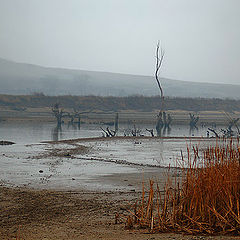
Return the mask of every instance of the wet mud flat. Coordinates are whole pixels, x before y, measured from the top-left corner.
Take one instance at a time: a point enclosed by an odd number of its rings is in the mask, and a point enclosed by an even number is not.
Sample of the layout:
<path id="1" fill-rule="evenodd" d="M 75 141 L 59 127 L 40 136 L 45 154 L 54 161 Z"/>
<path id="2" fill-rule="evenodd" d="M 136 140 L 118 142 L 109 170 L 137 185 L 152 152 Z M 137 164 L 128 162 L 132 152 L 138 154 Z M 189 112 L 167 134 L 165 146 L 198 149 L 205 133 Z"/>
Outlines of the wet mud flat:
<path id="1" fill-rule="evenodd" d="M 217 236 L 195 236 L 169 233 L 154 234 L 138 229 L 126 230 L 124 222 L 115 224 L 115 214 L 127 214 L 128 210 L 141 196 L 142 181 L 146 186 L 150 178 L 159 182 L 160 186 L 164 183 L 169 172 L 169 165 L 174 166 L 175 158 L 179 157 L 179 150 L 182 149 L 185 156 L 186 145 L 196 144 L 201 145 L 209 144 L 209 140 L 198 138 L 191 139 L 179 138 L 166 138 L 162 139 L 146 138 L 124 138 L 107 139 L 100 138 L 80 139 L 24 145 L 18 144 L 10 146 L 2 146 L 0 166 L 0 177 L 1 181 L 0 192 L 0 239 L 41 239 L 180 239 L 239 239 L 239 237 Z M 175 170 L 169 173 L 174 177 Z"/>
<path id="2" fill-rule="evenodd" d="M 67 140 L 54 142 L 47 142 L 27 145 L 17 144 L 10 146 L 1 146 L 0 175 L 0 181 L 7 186 L 15 186 L 42 189 L 72 190 L 85 189 L 99 191 L 122 191 L 137 190 L 138 185 L 140 189 L 142 178 L 151 178 L 151 175 L 160 179 L 164 179 L 165 174 L 169 167 L 176 167 L 176 160 L 181 158 L 181 149 L 184 156 L 186 156 L 186 147 L 195 144 L 205 145 L 214 140 L 208 140 L 201 138 L 193 138 L 189 139 L 183 138 L 161 138 L 141 137 L 137 138 L 129 137 L 117 137 L 112 139 L 102 138 L 94 138 Z M 129 179 L 138 179 L 138 183 L 134 180 L 132 184 Z"/>

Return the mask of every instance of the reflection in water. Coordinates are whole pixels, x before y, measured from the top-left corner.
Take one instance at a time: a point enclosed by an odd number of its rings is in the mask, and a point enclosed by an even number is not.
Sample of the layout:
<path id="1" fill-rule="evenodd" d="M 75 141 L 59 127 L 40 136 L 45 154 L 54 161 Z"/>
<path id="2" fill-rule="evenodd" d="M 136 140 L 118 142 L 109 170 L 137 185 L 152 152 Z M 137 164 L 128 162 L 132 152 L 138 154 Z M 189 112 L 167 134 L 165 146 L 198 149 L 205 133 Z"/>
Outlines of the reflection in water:
<path id="1" fill-rule="evenodd" d="M 169 136 L 171 133 L 171 127 L 167 126 L 165 126 L 162 128 L 155 129 L 157 130 L 157 136 L 160 137 Z"/>
<path id="2" fill-rule="evenodd" d="M 18 143 L 22 143 L 26 144 L 33 143 L 37 143 L 43 141 L 68 139 L 79 138 L 100 137 L 102 131 L 99 124 L 83 124 L 82 123 L 80 127 L 77 122 L 74 126 L 77 126 L 77 130 L 75 130 L 69 126 L 67 130 L 68 124 L 62 124 L 61 128 L 56 128 L 56 124 L 52 123 L 40 122 L 21 122 L 21 124 L 14 122 L 1 122 L 0 127 L 0 134 L 1 132 L 0 140 L 5 140 L 12 141 Z M 170 134 L 167 136 L 176 137 L 187 137 L 192 135 L 202 137 L 206 137 L 208 129 L 208 126 L 199 127 L 198 131 L 195 129 L 193 129 L 193 134 L 189 129 L 189 125 L 172 125 L 170 129 L 166 129 L 166 134 Z M 138 124 L 138 128 L 142 130 L 141 134 L 148 136 L 151 135 L 146 129 L 154 129 L 154 135 L 156 135 L 156 131 L 154 128 L 153 124 Z M 123 123 L 119 125 L 119 136 L 124 136 L 125 130 L 130 128 L 131 130 L 132 125 Z M 228 126 L 223 125 L 222 128 L 226 128 Z M 163 136 L 163 128 L 161 134 Z M 81 130 L 79 132 L 79 126 Z"/>
<path id="3" fill-rule="evenodd" d="M 159 141 L 159 149 L 158 147 L 159 151 L 159 157 L 158 158 L 154 158 L 160 166 L 161 165 L 164 163 L 164 143 L 163 139 L 160 138 Z"/>
<path id="4" fill-rule="evenodd" d="M 62 125 L 64 129 L 64 125 L 63 124 L 60 125 L 58 125 L 52 128 L 51 132 L 51 136 L 53 141 L 58 141 L 62 139 L 63 139 L 63 132 Z M 65 127 L 64 134 L 65 136 L 66 134 L 66 132 L 74 132 L 80 130 L 80 122 L 75 123 L 70 121 L 69 123 L 68 121 L 67 127 L 68 131 L 66 131 L 66 129 Z M 72 130 L 73 130 L 75 131 L 70 131 Z"/>
<path id="5" fill-rule="evenodd" d="M 198 135 L 198 127 L 197 126 L 191 127 L 190 125 L 189 130 L 189 136 L 193 136 Z"/>
<path id="6" fill-rule="evenodd" d="M 62 138 L 62 129 L 61 125 L 58 125 L 52 129 L 52 139 L 53 141 L 57 141 Z"/>
<path id="7" fill-rule="evenodd" d="M 71 128 L 74 130 L 80 130 L 80 121 L 76 122 L 70 121 L 68 123 L 68 129 L 72 129 Z"/>
<path id="8" fill-rule="evenodd" d="M 76 130 L 77 129 L 74 123 L 70 121 L 69 120 L 67 128 L 69 129 L 73 128 L 71 129 Z"/>
<path id="9" fill-rule="evenodd" d="M 162 137 L 162 128 L 156 128 L 157 134 L 158 137 Z"/>
<path id="10" fill-rule="evenodd" d="M 163 129 L 163 136 L 169 136 L 171 133 L 171 127 L 167 126 L 166 128 L 166 125 Z"/>

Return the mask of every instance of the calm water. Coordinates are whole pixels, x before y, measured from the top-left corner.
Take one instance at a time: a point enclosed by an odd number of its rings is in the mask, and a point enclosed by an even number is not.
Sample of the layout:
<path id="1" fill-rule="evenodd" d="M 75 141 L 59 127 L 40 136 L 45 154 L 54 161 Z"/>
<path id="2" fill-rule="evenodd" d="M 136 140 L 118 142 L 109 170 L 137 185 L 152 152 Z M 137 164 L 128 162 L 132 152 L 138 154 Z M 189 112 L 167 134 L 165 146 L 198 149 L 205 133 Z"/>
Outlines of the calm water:
<path id="1" fill-rule="evenodd" d="M 113 182 L 108 180 L 108 176 L 126 174 L 126 178 L 132 174 L 141 174 L 144 172 L 149 174 L 162 172 L 162 170 L 153 166 L 175 166 L 176 161 L 179 157 L 182 149 L 185 157 L 187 140 L 183 138 L 179 139 L 147 138 L 142 138 L 137 141 L 131 138 L 119 139 L 115 138 L 111 141 L 84 141 L 79 144 L 90 148 L 90 152 L 76 154 L 74 158 L 45 155 L 49 151 L 56 149 L 66 151 L 77 146 L 65 143 L 59 144 L 35 144 L 43 141 L 92 137 L 98 137 L 102 136 L 102 131 L 100 127 L 105 128 L 107 127 L 102 125 L 86 124 L 81 125 L 79 130 L 78 125 L 72 126 L 64 125 L 59 130 L 54 123 L 14 123 L 0 122 L 0 140 L 8 140 L 18 143 L 10 146 L 0 146 L 0 184 L 4 184 L 12 186 L 26 186 L 36 188 L 71 190 L 82 188 L 97 190 L 121 190 L 131 188 L 122 181 Z M 207 128 L 201 128 L 190 133 L 188 126 L 173 126 L 171 130 L 165 132 L 165 136 L 206 136 Z M 142 130 L 141 134 L 149 136 L 150 134 L 145 129 L 151 129 L 155 126 L 147 125 L 138 125 L 135 127 Z M 126 133 L 126 129 L 132 129 L 133 125 L 119 125 L 119 135 Z M 198 139 L 193 143 L 203 146 L 209 141 L 201 141 Z M 38 172 L 42 169 L 42 173 Z"/>
<path id="2" fill-rule="evenodd" d="M 24 144 L 31 143 L 38 143 L 42 141 L 70 139 L 77 138 L 98 137 L 102 136 L 102 132 L 101 127 L 106 129 L 106 126 L 93 124 L 82 124 L 79 129 L 79 125 L 71 125 L 63 124 L 61 129 L 57 128 L 55 123 L 47 123 L 25 122 L 14 123 L 0 122 L 0 140 L 6 140 Z M 185 125 L 177 126 L 175 125 L 161 134 L 164 136 L 206 136 L 207 128 L 198 127 L 200 128 L 192 131 L 190 131 L 189 126 L 183 126 Z M 147 125 L 139 124 L 135 126 L 137 129 L 141 129 L 141 134 L 146 136 L 150 136 L 149 132 L 145 130 L 146 128 L 150 129 L 154 129 L 154 125 Z M 134 125 L 120 124 L 119 129 L 119 136 L 123 136 L 125 132 L 127 134 L 131 128 L 132 130 Z"/>

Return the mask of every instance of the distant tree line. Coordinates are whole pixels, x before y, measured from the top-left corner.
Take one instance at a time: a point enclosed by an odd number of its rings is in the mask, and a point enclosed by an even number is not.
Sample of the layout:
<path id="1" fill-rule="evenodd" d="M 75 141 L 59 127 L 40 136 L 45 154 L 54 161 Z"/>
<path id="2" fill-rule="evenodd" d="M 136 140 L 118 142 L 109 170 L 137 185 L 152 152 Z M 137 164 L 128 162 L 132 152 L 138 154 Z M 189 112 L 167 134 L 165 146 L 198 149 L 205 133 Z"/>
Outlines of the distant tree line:
<path id="1" fill-rule="evenodd" d="M 0 106 L 9 107 L 13 109 L 18 109 L 48 107 L 52 107 L 55 103 L 60 103 L 63 108 L 69 108 L 76 109 L 80 111 L 93 110 L 111 111 L 130 110 L 144 111 L 148 112 L 160 109 L 161 105 L 159 100 L 159 96 L 154 96 L 150 97 L 142 96 L 114 97 L 108 96 L 109 97 L 97 96 L 73 96 L 69 95 L 61 96 L 51 96 L 39 95 L 33 94 L 35 95 L 0 95 Z M 240 100 L 229 99 L 207 98 L 197 98 L 165 97 L 165 101 L 164 104 L 165 110 L 175 110 L 198 111 L 212 111 L 223 110 L 227 112 L 236 111 L 240 111 Z"/>

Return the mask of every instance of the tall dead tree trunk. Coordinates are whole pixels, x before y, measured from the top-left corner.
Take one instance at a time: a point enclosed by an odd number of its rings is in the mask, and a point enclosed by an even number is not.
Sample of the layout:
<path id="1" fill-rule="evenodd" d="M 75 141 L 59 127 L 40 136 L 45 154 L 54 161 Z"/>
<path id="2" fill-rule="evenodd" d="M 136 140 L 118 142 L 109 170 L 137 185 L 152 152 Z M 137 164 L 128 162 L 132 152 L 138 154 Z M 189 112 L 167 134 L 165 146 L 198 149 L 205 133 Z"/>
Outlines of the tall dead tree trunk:
<path id="1" fill-rule="evenodd" d="M 155 74 L 155 78 L 159 89 L 160 95 L 160 101 L 161 105 L 160 106 L 160 110 L 157 116 L 157 121 L 156 126 L 157 136 L 161 136 L 162 129 L 166 123 L 166 114 L 164 111 L 164 95 L 162 86 L 160 80 L 159 75 L 160 77 L 160 69 L 161 69 L 164 57 L 164 53 L 165 54 L 163 50 L 160 46 L 160 45 L 159 41 L 157 44 L 156 51 L 156 61 Z M 165 117 L 164 119 L 162 118 Z"/>
<path id="2" fill-rule="evenodd" d="M 164 96 L 163 89 L 161 85 L 161 83 L 159 77 L 160 73 L 160 69 L 161 69 L 164 57 L 165 54 L 163 49 L 162 48 L 161 46 L 160 48 L 160 44 L 158 41 L 156 49 L 156 63 L 155 74 L 155 78 L 157 82 L 158 87 L 160 92 L 161 103 L 160 112 L 163 112 L 164 110 Z"/>

